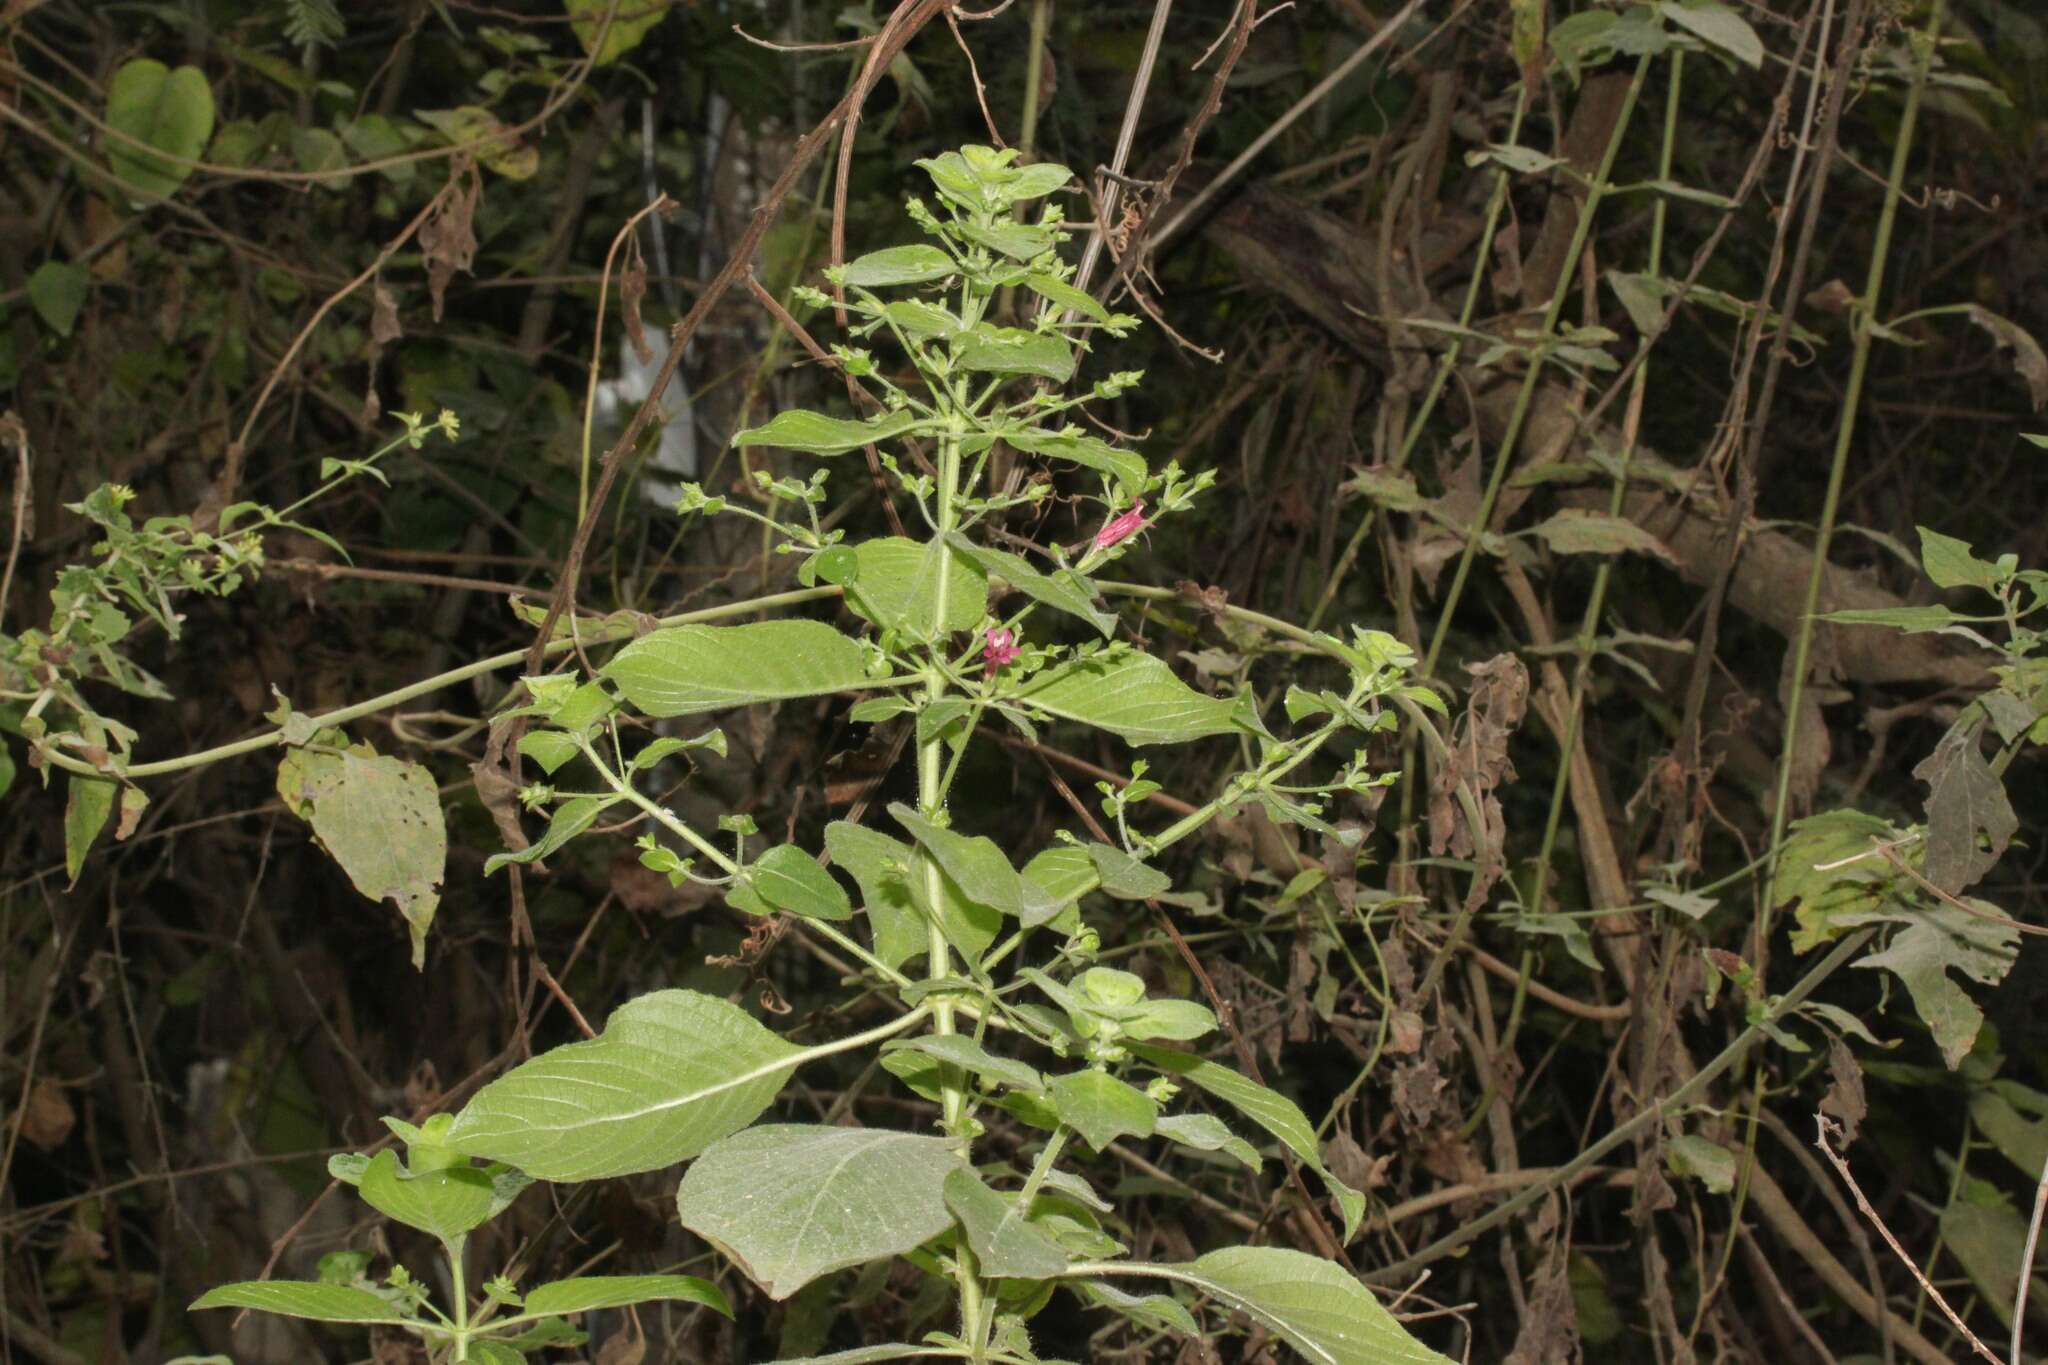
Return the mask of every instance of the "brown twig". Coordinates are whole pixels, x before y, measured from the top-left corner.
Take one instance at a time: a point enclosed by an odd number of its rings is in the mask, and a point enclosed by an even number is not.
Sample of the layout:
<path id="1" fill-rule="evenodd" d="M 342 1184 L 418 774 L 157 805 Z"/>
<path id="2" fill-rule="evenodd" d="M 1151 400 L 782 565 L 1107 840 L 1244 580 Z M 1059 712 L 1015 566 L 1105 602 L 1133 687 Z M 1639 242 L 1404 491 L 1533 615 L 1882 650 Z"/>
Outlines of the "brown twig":
<path id="1" fill-rule="evenodd" d="M 1838 1138 L 1843 1134 L 1840 1125 L 1825 1115 L 1816 1113 L 1815 1146 L 1827 1159 L 1850 1190 L 1858 1209 L 1877 1231 L 1889 1247 L 1943 1314 L 1971 1345 L 1975 1352 L 1993 1365 L 1999 1365 L 1998 1357 L 1974 1334 L 1937 1288 L 1905 1251 L 1889 1228 L 1871 1205 L 1850 1171 L 1847 1162 L 1830 1144 L 1830 1134 Z M 2020 1273 L 2023 1283 L 2029 1272 L 2029 1267 L 2021 1266 Z"/>

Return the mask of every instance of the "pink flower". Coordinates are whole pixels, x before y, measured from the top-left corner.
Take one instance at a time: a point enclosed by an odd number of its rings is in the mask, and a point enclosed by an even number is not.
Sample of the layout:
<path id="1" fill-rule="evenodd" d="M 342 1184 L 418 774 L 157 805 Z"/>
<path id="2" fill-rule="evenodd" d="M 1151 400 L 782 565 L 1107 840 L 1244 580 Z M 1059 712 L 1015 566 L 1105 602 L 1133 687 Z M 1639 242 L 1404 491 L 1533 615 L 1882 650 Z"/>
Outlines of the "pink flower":
<path id="1" fill-rule="evenodd" d="M 1139 499 L 1128 509 L 1105 524 L 1095 537 L 1094 544 L 1097 549 L 1109 549 L 1143 528 L 1146 524 L 1143 514 L 1144 503 Z"/>
<path id="2" fill-rule="evenodd" d="M 991 629 L 986 632 L 984 655 L 985 665 L 992 670 L 1001 668 L 1016 660 L 1020 654 L 1013 631 L 1005 629 Z"/>

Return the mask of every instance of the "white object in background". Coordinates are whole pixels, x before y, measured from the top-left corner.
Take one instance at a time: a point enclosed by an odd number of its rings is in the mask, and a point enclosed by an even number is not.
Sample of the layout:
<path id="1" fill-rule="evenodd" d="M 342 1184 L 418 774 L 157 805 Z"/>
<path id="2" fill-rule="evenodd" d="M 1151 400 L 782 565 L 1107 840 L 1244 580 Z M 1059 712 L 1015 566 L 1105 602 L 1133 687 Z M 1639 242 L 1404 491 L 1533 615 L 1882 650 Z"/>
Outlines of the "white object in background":
<path id="1" fill-rule="evenodd" d="M 680 486 L 653 473 L 693 479 L 699 470 L 693 406 L 679 367 L 662 395 L 659 407 L 660 441 L 649 465 L 650 475 L 641 480 L 642 495 L 662 507 L 672 507 L 680 495 Z M 651 335 L 653 354 L 644 366 L 630 343 L 622 346 L 617 377 L 597 384 L 595 399 L 595 423 L 600 427 L 617 433 L 646 398 L 667 357 L 668 343 L 665 335 Z"/>

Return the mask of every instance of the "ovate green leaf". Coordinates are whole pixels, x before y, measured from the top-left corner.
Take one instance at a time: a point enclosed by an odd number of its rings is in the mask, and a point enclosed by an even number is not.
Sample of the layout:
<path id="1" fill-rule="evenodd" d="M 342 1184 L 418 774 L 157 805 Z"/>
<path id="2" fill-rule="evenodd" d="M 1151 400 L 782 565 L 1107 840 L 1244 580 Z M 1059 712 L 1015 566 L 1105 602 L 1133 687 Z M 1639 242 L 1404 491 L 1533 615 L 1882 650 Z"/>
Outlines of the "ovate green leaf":
<path id="1" fill-rule="evenodd" d="M 890 812 L 970 899 L 1021 920 L 1029 928 L 1051 919 L 1060 905 L 1039 886 L 1019 874 L 994 842 L 983 836 L 967 836 L 937 825 L 903 803 L 891 803 Z"/>
<path id="2" fill-rule="evenodd" d="M 1134 745 L 1181 743 L 1208 736 L 1251 732 L 1235 700 L 1209 697 L 1185 685 L 1164 662 L 1149 654 L 1129 652 L 1106 658 L 1097 656 L 1075 660 L 1033 677 L 1012 699 L 1053 716 L 1082 722 L 1107 731 Z"/>
<path id="3" fill-rule="evenodd" d="M 334 1322 L 402 1324 L 405 1319 L 392 1304 L 370 1291 L 349 1286 L 297 1281 L 256 1281 L 221 1285 L 209 1291 L 190 1305 L 191 1310 L 218 1308 L 245 1308 L 287 1316 Z"/>
<path id="4" fill-rule="evenodd" d="M 1081 1135 L 1091 1146 L 1099 1150 L 1121 1136 L 1148 1137 L 1154 1132 L 1158 1118 L 1158 1104 L 1144 1093 L 1100 1070 L 1091 1069 L 1055 1077 L 1048 1084 L 1048 1092 L 1061 1120 Z"/>
<path id="5" fill-rule="evenodd" d="M 835 864 L 850 873 L 860 887 L 876 956 L 892 970 L 929 949 L 928 923 L 917 907 L 904 880 L 904 874 L 891 869 L 907 869 L 915 856 L 909 845 L 866 827 L 842 821 L 827 826 L 825 845 Z"/>
<path id="6" fill-rule="evenodd" d="M 943 1195 L 945 1178 L 960 1165 L 949 1139 L 897 1132 L 802 1125 L 766 1125 L 741 1132 L 711 1146 L 689 1169 L 677 1193 L 682 1225 L 715 1244 L 774 1299 L 785 1299 L 822 1274 L 913 1250 L 952 1223 Z"/>
<path id="7" fill-rule="evenodd" d="M 822 623 L 803 620 L 780 620 L 733 626 L 686 625 L 657 631 L 628 644 L 601 670 L 637 708 L 651 716 L 666 717 L 782 699 L 851 690 L 866 684 L 865 657 L 857 642 Z"/>
<path id="8" fill-rule="evenodd" d="M 1449 1359 L 1418 1342 L 1357 1279 L 1336 1265 L 1298 1251 L 1272 1247 L 1238 1247 L 1217 1251 L 1185 1264 L 1153 1266 L 1136 1263 L 1115 1267 L 1119 1275 L 1153 1275 L 1187 1284 L 1231 1305 L 1295 1348 L 1313 1365 L 1453 1365 Z"/>
<path id="9" fill-rule="evenodd" d="M 852 905 L 844 889 L 814 857 L 793 845 L 782 845 L 765 852 L 751 868 L 751 888 L 773 908 L 808 919 L 837 921 L 852 918 Z"/>
<path id="10" fill-rule="evenodd" d="M 107 822 L 115 800 L 117 785 L 111 781 L 72 774 L 67 779 L 68 792 L 64 821 L 66 871 L 69 883 L 75 885 L 88 852 Z"/>
<path id="11" fill-rule="evenodd" d="M 32 273 L 26 283 L 26 291 L 30 304 L 42 322 L 60 337 L 70 337 L 89 290 L 90 276 L 85 266 L 52 260 L 44 263 Z"/>
<path id="12" fill-rule="evenodd" d="M 187 64 L 172 71 L 159 62 L 146 58 L 129 61 L 116 71 L 108 87 L 106 124 L 123 138 L 108 137 L 106 144 L 109 167 L 138 201 L 157 201 L 169 195 L 188 178 L 192 168 L 150 153 L 149 148 L 186 161 L 197 161 L 212 135 L 216 107 L 206 77 L 199 68 Z"/>
<path id="13" fill-rule="evenodd" d="M 1016 1200 L 990 1189 L 975 1172 L 960 1165 L 947 1173 L 943 1187 L 944 1201 L 961 1226 L 984 1274 L 994 1278 L 1046 1279 L 1062 1274 L 1070 1261 L 1066 1253 L 1042 1231 L 1032 1225 Z"/>
<path id="14" fill-rule="evenodd" d="M 1077 364 L 1073 347 L 1060 335 L 983 324 L 958 339 L 955 353 L 957 363 L 964 369 L 978 372 L 1039 377 L 1062 385 L 1072 378 Z"/>
<path id="15" fill-rule="evenodd" d="M 853 547 L 859 565 L 855 582 L 845 595 L 849 608 L 857 615 L 884 629 L 894 629 L 920 641 L 933 639 L 942 558 L 946 588 L 943 618 L 936 623 L 941 635 L 970 630 L 981 621 L 986 609 L 987 587 L 986 575 L 974 560 L 957 553 L 940 556 L 933 544 L 900 537 L 886 537 L 864 541 Z"/>
<path id="16" fill-rule="evenodd" d="M 753 1120 L 771 1103 L 793 1070 L 797 1050 L 725 1000 L 683 990 L 663 990 L 639 997 L 614 1012 L 600 1037 L 559 1047 L 525 1063 L 483 1088 L 456 1117 L 447 1142 L 462 1152 L 508 1163 L 541 1179 L 578 1182 L 651 1170 L 687 1159 Z"/>
<path id="17" fill-rule="evenodd" d="M 928 244 L 914 244 L 885 249 L 858 257 L 841 268 L 841 280 L 845 285 L 869 288 L 891 287 L 934 282 L 957 273 L 959 267 L 945 251 Z"/>
<path id="18" fill-rule="evenodd" d="M 1989 591 L 1996 589 L 2002 577 L 1994 565 L 1976 558 L 1967 542 L 1923 527 L 1918 527 L 1924 571 L 1937 586 L 1944 588 L 1975 587 Z"/>
<path id="19" fill-rule="evenodd" d="M 1046 457 L 1066 460 L 1115 478 L 1125 493 L 1134 496 L 1142 494 L 1147 471 L 1143 458 L 1133 452 L 1117 448 L 1098 438 L 1082 434 L 1030 430 L 1003 433 L 1004 441 L 1017 450 Z"/>
<path id="20" fill-rule="evenodd" d="M 728 1301 L 716 1285 L 700 1278 L 682 1275 L 616 1275 L 580 1277 L 541 1285 L 526 1293 L 523 1311 L 530 1315 L 579 1313 L 598 1309 L 622 1307 L 644 1302 L 680 1300 L 702 1304 L 727 1317 L 733 1316 Z"/>
<path id="21" fill-rule="evenodd" d="M 1021 557 L 977 544 L 956 533 L 948 539 L 957 552 L 980 568 L 987 575 L 999 579 L 1043 605 L 1081 619 L 1107 639 L 1112 636 L 1117 618 L 1114 613 L 1099 606 L 1093 585 L 1071 570 L 1061 569 L 1043 574 Z"/>
<path id="22" fill-rule="evenodd" d="M 1764 55 L 1763 43 L 1751 25 L 1738 13 L 1716 0 L 1680 0 L 1662 6 L 1663 15 L 1675 25 L 1688 31 L 1708 45 L 1754 68 L 1761 65 Z"/>
<path id="23" fill-rule="evenodd" d="M 763 445 L 830 457 L 915 430 L 921 419 L 907 408 L 865 421 L 835 418 L 801 409 L 782 412 L 762 426 L 735 434 L 732 445 L 742 448 Z"/>
<path id="24" fill-rule="evenodd" d="M 486 1221 L 492 1215 L 496 1194 L 490 1175 L 483 1169 L 462 1165 L 440 1170 L 406 1173 L 394 1152 L 387 1150 L 376 1153 L 362 1172 L 357 1188 L 364 1200 L 389 1218 L 449 1242 Z"/>

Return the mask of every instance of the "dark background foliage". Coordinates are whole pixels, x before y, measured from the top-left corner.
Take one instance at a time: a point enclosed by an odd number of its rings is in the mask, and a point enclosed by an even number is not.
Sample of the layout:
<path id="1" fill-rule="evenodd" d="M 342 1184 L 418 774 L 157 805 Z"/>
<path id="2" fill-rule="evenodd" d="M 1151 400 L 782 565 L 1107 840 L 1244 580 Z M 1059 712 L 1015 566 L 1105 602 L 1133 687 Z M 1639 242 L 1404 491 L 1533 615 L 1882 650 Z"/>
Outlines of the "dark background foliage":
<path id="1" fill-rule="evenodd" d="M 1739 995 L 1705 999 L 1702 948 L 1743 955 L 1780 991 L 1809 966 L 1779 931 L 1759 949 L 1777 782 L 1789 772 L 1792 816 L 1850 806 L 1908 825 L 1928 800 L 1912 772 L 1987 678 L 1984 659 L 1940 639 L 1823 632 L 1786 749 L 1787 661 L 1852 381 L 1851 295 L 1865 287 L 1924 3 L 1739 4 L 1767 54 L 1759 66 L 1692 53 L 1672 126 L 1672 180 L 1741 202 L 1671 201 L 1663 271 L 1783 313 L 1807 330 L 1771 365 L 1772 329 L 1695 300 L 1657 337 L 1639 412 L 1617 377 L 1641 330 L 1600 272 L 1644 269 L 1653 196 L 1611 197 L 1565 269 L 1580 182 L 1559 169 L 1516 175 L 1491 259 L 1475 259 L 1496 168 L 1467 158 L 1507 138 L 1520 78 L 1507 5 L 1426 2 L 1162 240 L 1154 235 L 1394 16 L 1392 0 L 1171 8 L 1121 180 L 1107 177 L 1154 15 L 1149 6 L 1018 1 L 990 14 L 917 10 L 922 29 L 873 81 L 838 183 L 838 141 L 771 198 L 801 138 L 853 85 L 886 11 L 867 6 L 668 4 L 620 59 L 593 66 L 560 5 L 453 1 L 189 0 L 160 4 L 16 0 L 0 9 L 0 364 L 11 546 L 0 628 L 43 624 L 61 566 L 91 559 L 95 528 L 66 508 L 106 481 L 132 487 L 137 515 L 215 516 L 237 498 L 287 506 L 392 436 L 395 410 L 458 413 L 461 438 L 399 453 L 266 539 L 262 577 L 228 598 L 183 597 L 180 637 L 143 627 L 122 645 L 172 699 L 86 690 L 153 761 L 255 733 L 280 694 L 307 713 L 364 700 L 530 642 L 578 526 L 586 390 L 631 368 L 618 280 L 637 273 L 650 337 L 690 310 L 766 206 L 753 275 L 777 299 L 832 257 L 902 241 L 916 158 L 1038 118 L 1034 151 L 1122 194 L 1098 284 L 1124 253 L 1149 326 L 1089 362 L 1149 377 L 1095 417 L 1220 482 L 1198 512 L 1152 533 L 1124 576 L 1190 591 L 1125 613 L 1128 630 L 1176 643 L 1183 676 L 1273 697 L 1316 671 L 1208 605 L 1446 642 L 1435 669 L 1498 803 L 1504 865 L 1465 935 L 1466 866 L 1430 838 L 1431 772 L 1342 816 L 1372 826 L 1359 860 L 1249 815 L 1175 856 L 1197 903 L 1171 912 L 1269 1077 L 1324 1126 L 1332 1164 L 1376 1201 L 1349 1263 L 1372 1272 L 1536 1186 L 1744 1028 Z M 481 863 L 504 845 L 472 777 L 508 669 L 421 691 L 356 722 L 353 734 L 432 770 L 451 847 L 423 975 L 396 914 L 363 899 L 280 801 L 263 753 L 162 775 L 134 829 L 102 840 L 67 886 L 63 799 L 12 737 L 0 835 L 0 1353 L 37 1362 L 406 1358 L 349 1335 L 184 1315 L 204 1287 L 352 1247 L 399 1258 L 420 1250 L 326 1187 L 324 1155 L 378 1139 L 381 1114 L 428 1114 L 639 991 L 684 983 L 755 1003 L 794 1032 L 833 1030 L 840 965 L 820 946 L 668 887 L 612 836 L 583 841 L 513 893 Z M 1765 1050 L 1678 1117 L 1429 1269 L 1417 1332 L 1472 1361 L 1842 1360 L 1968 1351 L 1809 1145 L 1817 1105 L 1863 1118 L 1849 1161 L 1877 1213 L 1982 1337 L 2005 1342 L 2018 1243 L 2048 1140 L 2039 953 L 2025 940 L 1961 1069 L 1951 1071 L 1895 981 L 1843 971 L 1822 992 L 1885 1044 Z M 1827 555 L 1849 590 L 1926 603 L 1915 526 L 2048 564 L 2048 453 L 2025 443 L 2048 384 L 2040 350 L 1954 315 L 1913 320 L 1870 355 Z M 2022 0 L 1959 0 L 1905 167 L 1880 314 L 1971 303 L 2034 333 L 2048 320 L 2040 190 L 2048 27 Z M 677 519 L 656 424 L 595 514 L 578 608 L 662 614 L 786 587 L 794 569 L 741 520 Z M 728 718 L 732 752 L 669 798 L 800 834 L 902 795 L 891 731 L 852 724 L 838 705 Z M 741 1321 L 599 1315 L 592 1359 L 757 1361 L 947 1325 L 914 1274 L 865 1272 L 772 1305 L 733 1282 Z M 696 328 L 661 416 L 692 435 L 707 488 L 745 492 L 731 431 L 840 389 L 741 281 Z M 1137 1251 L 1175 1259 L 1232 1236 L 1320 1250 L 1318 1219 L 1287 1183 L 1133 1148 L 1097 1159 Z M 660 1176 L 530 1194 L 479 1256 L 551 1272 L 706 1267 Z M 219 115 L 203 164 L 163 203 L 134 205 L 105 171 L 107 85 L 135 57 L 203 71 Z M 1053 774 L 1087 799 L 1130 758 L 1111 742 L 1058 735 L 974 753 L 963 823 L 1028 848 L 1070 815 Z M 1548 368 L 1468 583 L 1455 567 L 1526 358 L 1480 354 L 1538 320 L 1545 256 L 1599 364 Z M 1632 59 L 1578 78 L 1552 64 L 1530 99 L 1521 145 L 1597 165 Z M 1180 1345 L 1083 1317 L 1061 1299 L 1037 1324 L 1042 1350 L 1081 1359 L 1266 1360 L 1285 1354 L 1255 1331 Z M 2025 753 L 2004 774 L 2022 832 L 1975 893 L 2020 922 L 2039 922 L 2040 766 Z M 1606 472 L 1632 435 L 1638 467 L 1622 515 L 1641 539 L 1574 554 L 1529 531 L 1564 509 L 1608 506 Z M 905 1104 L 853 1067 L 792 1091 L 789 1112 L 900 1124 Z M 1099 927 L 1159 989 L 1201 992 L 1158 918 L 1130 909 Z M 1617 149 L 1615 184 L 1656 177 L 1670 66 L 1654 62 Z M 1547 839 L 1583 614 L 1599 570 L 1609 575 L 1559 829 Z M 1733 1197 L 1674 1168 L 1670 1142 L 1690 1134 L 1757 1165 Z M 476 164 L 426 112 L 467 108 L 511 131 Z M 1094 526 L 1055 496 L 1016 535 L 1072 544 Z M 1475 342 L 1422 410 L 1476 268 Z M 1170 791 L 1202 792 L 1218 761 L 1195 748 L 1156 760 Z M 415 219 L 464 194 L 473 259 Z M 850 466 L 845 525 L 884 530 L 877 492 Z M 54 262 L 81 291 L 62 326 L 31 281 Z M 635 231 L 638 265 L 607 256 L 654 191 L 676 204 Z M 1698 919 L 1656 908 L 1645 885 L 1710 894 Z M 595 461 L 643 394 L 600 403 Z M 1033 21 L 1043 19 L 1038 92 L 1025 91 Z"/>

